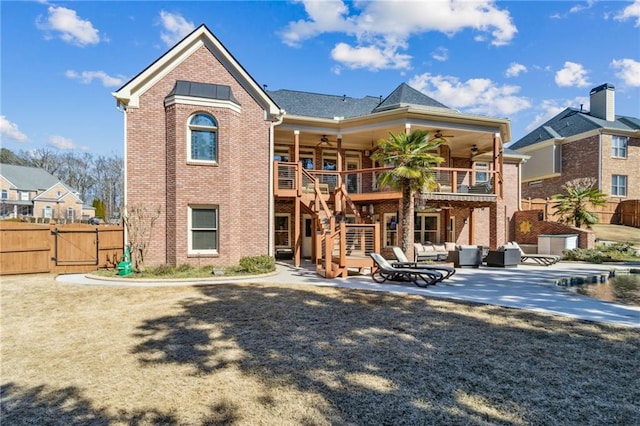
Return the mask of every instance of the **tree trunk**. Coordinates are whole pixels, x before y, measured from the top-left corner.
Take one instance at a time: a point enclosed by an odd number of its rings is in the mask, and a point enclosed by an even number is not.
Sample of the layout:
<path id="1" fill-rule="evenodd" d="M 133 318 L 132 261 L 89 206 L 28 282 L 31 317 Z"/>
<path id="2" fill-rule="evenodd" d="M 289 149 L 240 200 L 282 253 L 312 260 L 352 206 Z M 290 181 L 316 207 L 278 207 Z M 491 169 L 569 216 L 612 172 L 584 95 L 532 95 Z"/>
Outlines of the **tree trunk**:
<path id="1" fill-rule="evenodd" d="M 414 192 L 408 184 L 402 186 L 402 210 L 401 233 L 401 247 L 409 259 L 414 259 L 414 249 L 413 245 L 414 239 L 414 201 L 413 203 Z"/>

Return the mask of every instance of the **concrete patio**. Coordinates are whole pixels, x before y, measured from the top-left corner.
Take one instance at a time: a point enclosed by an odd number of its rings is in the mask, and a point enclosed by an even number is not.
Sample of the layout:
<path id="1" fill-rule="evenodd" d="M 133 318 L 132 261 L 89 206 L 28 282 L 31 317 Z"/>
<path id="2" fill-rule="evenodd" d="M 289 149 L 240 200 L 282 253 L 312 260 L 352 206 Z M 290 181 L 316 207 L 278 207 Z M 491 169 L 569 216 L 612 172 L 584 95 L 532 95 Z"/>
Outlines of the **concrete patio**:
<path id="1" fill-rule="evenodd" d="M 600 322 L 640 328 L 640 307 L 629 306 L 600 300 L 578 294 L 570 289 L 556 284 L 560 280 L 576 277 L 588 277 L 606 275 L 612 272 L 623 273 L 632 268 L 639 268 L 639 264 L 592 264 L 563 262 L 547 267 L 525 264 L 509 269 L 482 267 L 475 269 L 458 268 L 456 274 L 448 280 L 426 288 L 420 288 L 410 283 L 390 282 L 380 284 L 373 281 L 370 276 L 354 273 L 346 278 L 326 279 L 316 274 L 311 263 L 306 261 L 300 268 L 286 262 L 277 262 L 277 273 L 264 276 L 233 278 L 223 277 L 215 278 L 167 281 L 155 280 L 132 280 L 112 278 L 100 279 L 82 274 L 57 276 L 57 281 L 71 284 L 150 287 L 188 285 L 212 285 L 238 282 L 251 283 L 276 283 L 302 285 L 313 285 L 410 294 L 495 305 L 544 313 L 554 314 L 583 320 Z"/>

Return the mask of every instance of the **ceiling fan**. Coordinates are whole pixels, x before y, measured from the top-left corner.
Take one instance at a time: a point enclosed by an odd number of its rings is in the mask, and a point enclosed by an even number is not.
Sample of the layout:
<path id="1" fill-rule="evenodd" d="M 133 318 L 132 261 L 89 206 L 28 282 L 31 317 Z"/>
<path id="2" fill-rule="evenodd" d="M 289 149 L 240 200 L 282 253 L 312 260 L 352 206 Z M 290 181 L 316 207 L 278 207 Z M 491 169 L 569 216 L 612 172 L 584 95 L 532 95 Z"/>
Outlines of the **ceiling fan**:
<path id="1" fill-rule="evenodd" d="M 320 141 L 316 146 L 316 147 L 321 146 L 331 146 L 331 142 L 327 136 L 328 135 L 322 135 L 321 139 L 320 137 Z"/>
<path id="2" fill-rule="evenodd" d="M 441 140 L 444 142 L 448 142 L 446 138 L 452 138 L 455 136 L 453 135 L 443 135 L 442 131 L 440 130 L 436 130 L 436 131 L 431 139 L 428 141 Z"/>

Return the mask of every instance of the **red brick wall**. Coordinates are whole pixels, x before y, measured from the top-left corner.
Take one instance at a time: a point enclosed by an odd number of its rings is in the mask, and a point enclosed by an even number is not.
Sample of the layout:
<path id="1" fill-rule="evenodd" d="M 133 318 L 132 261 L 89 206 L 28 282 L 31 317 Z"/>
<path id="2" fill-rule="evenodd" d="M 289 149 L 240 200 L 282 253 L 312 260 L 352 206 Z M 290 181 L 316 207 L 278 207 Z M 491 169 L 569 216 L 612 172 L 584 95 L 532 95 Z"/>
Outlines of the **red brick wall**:
<path id="1" fill-rule="evenodd" d="M 596 179 L 598 188 L 607 195 L 611 193 L 611 178 L 613 174 L 627 176 L 627 197 L 610 197 L 614 200 L 629 199 L 640 199 L 640 138 L 628 138 L 628 155 L 626 159 L 612 158 L 611 153 L 612 135 L 595 135 L 585 139 L 576 141 L 563 145 L 562 175 L 554 178 L 544 179 L 541 186 L 531 186 L 527 183 L 523 184 L 522 192 L 524 198 L 546 198 L 556 194 L 563 193 L 562 185 L 567 181 L 578 178 L 590 177 Z M 601 166 L 598 165 L 598 160 L 601 156 Z M 601 173 L 602 180 L 598 174 Z M 600 148 L 600 139 L 602 143 Z"/>
<path id="2" fill-rule="evenodd" d="M 612 135 L 602 135 L 602 174 L 601 191 L 610 195 L 611 191 L 612 175 L 622 175 L 627 176 L 627 197 L 610 197 L 615 200 L 636 199 L 640 199 L 640 138 L 628 138 L 627 158 L 615 158 L 611 157 Z"/>
<path id="3" fill-rule="evenodd" d="M 561 176 L 542 180 L 542 185 L 538 186 L 530 186 L 528 182 L 522 185 L 522 194 L 523 198 L 543 198 L 550 197 L 555 194 L 563 193 L 562 185 L 566 182 L 578 178 L 583 178 L 590 177 L 598 179 L 598 168 L 599 148 L 598 135 L 569 143 L 562 146 L 562 163 Z"/>
<path id="4" fill-rule="evenodd" d="M 595 233 L 589 230 L 577 228 L 555 222 L 550 222 L 542 220 L 543 214 L 542 210 L 519 211 L 514 214 L 515 230 L 515 241 L 521 244 L 538 244 L 538 235 L 551 235 L 578 234 L 578 247 L 587 249 L 595 247 Z M 528 228 L 528 232 L 523 232 L 527 230 Z"/>
<path id="5" fill-rule="evenodd" d="M 140 107 L 127 110 L 127 205 L 160 206 L 162 213 L 154 228 L 147 264 L 151 265 L 164 264 L 225 265 L 236 264 L 241 257 L 268 254 L 269 182 L 269 123 L 264 120 L 264 111 L 212 54 L 205 47 L 201 47 L 140 97 Z M 228 85 L 241 106 L 240 114 L 229 109 L 186 105 L 174 105 L 164 108 L 164 99 L 177 80 Z M 187 224 L 188 206 L 193 204 L 219 205 L 219 256 L 187 256 Z M 189 116 L 198 111 L 210 113 L 218 121 L 218 165 L 203 165 L 187 164 L 187 123 Z"/>

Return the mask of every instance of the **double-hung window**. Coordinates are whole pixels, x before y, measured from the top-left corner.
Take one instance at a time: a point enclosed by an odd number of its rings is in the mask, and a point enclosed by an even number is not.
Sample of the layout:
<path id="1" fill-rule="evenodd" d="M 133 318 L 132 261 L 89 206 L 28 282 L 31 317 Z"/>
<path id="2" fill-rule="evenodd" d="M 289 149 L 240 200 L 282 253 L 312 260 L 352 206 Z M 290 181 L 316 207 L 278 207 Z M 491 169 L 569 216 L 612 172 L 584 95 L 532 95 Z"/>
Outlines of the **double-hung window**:
<path id="1" fill-rule="evenodd" d="M 188 148 L 189 161 L 206 162 L 212 162 L 214 163 L 218 161 L 218 129 L 216 120 L 210 115 L 202 113 L 198 113 L 190 118 L 188 127 L 189 149 Z"/>
<path id="2" fill-rule="evenodd" d="M 218 208 L 215 206 L 189 206 L 189 233 L 188 237 L 189 249 L 189 254 L 218 254 L 219 233 Z"/>
<path id="3" fill-rule="evenodd" d="M 481 162 L 476 162 L 475 165 L 475 183 L 485 183 L 489 182 L 489 163 Z"/>
<path id="4" fill-rule="evenodd" d="M 611 196 L 615 196 L 626 197 L 627 193 L 627 176 L 621 175 L 612 175 Z"/>
<path id="5" fill-rule="evenodd" d="M 617 158 L 627 158 L 627 144 L 628 142 L 627 137 L 619 136 L 612 136 L 612 157 Z"/>

